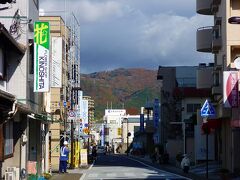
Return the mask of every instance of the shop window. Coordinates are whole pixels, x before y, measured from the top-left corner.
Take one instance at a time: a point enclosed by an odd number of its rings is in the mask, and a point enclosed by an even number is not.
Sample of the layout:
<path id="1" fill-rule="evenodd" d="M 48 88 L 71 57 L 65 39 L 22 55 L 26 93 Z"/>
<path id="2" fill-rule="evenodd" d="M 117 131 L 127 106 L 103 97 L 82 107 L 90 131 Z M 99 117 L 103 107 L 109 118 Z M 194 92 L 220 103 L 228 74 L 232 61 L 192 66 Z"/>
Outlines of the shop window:
<path id="1" fill-rule="evenodd" d="M 5 137 L 4 144 L 4 157 L 7 158 L 13 155 L 13 123 L 12 121 L 8 121 L 5 125 L 5 129 L 4 136 Z"/>

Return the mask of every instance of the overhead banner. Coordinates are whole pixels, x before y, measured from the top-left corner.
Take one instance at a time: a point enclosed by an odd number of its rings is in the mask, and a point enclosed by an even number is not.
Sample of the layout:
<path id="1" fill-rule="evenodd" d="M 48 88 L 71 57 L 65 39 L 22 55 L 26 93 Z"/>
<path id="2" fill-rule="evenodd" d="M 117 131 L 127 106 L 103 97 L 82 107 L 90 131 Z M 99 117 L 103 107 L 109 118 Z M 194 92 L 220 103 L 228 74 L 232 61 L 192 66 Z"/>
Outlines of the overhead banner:
<path id="1" fill-rule="evenodd" d="M 223 91 L 224 107 L 229 108 L 238 107 L 239 102 L 238 87 L 238 72 L 236 71 L 224 71 L 223 74 Z"/>
<path id="2" fill-rule="evenodd" d="M 52 55 L 51 74 L 51 87 L 61 88 L 62 86 L 62 37 L 52 37 L 51 39 L 51 43 L 52 51 L 51 49 Z"/>
<path id="3" fill-rule="evenodd" d="M 50 68 L 49 61 L 49 57 L 50 37 L 50 31 L 49 22 L 35 22 L 34 25 L 34 92 L 48 92 L 50 88 L 49 81 L 50 81 L 49 66 Z"/>

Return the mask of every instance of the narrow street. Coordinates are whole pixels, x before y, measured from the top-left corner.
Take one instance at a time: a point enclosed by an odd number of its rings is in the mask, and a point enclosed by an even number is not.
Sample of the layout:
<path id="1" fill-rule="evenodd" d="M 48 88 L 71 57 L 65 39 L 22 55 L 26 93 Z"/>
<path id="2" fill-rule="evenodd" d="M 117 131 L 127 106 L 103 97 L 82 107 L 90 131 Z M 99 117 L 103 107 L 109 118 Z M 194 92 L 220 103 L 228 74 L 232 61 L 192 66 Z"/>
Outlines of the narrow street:
<path id="1" fill-rule="evenodd" d="M 136 160 L 129 158 L 124 155 L 100 155 L 97 160 L 89 169 L 81 171 L 82 175 L 81 180 L 100 179 L 168 179 L 174 180 L 188 179 L 181 176 L 164 171 L 155 168 Z"/>

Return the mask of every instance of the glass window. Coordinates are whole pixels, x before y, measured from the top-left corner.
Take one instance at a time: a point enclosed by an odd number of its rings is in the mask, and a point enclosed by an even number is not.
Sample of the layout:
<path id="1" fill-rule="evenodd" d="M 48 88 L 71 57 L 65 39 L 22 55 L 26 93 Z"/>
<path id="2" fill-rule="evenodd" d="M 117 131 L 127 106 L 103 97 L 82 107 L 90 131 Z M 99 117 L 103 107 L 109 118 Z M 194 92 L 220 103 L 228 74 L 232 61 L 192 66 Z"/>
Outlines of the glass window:
<path id="1" fill-rule="evenodd" d="M 0 79 L 2 79 L 4 74 L 4 60 L 3 51 L 1 47 L 0 50 Z"/>
<path id="2" fill-rule="evenodd" d="M 10 121 L 6 123 L 5 128 L 5 136 L 4 151 L 4 156 L 7 157 L 13 154 L 13 123 L 14 122 Z"/>

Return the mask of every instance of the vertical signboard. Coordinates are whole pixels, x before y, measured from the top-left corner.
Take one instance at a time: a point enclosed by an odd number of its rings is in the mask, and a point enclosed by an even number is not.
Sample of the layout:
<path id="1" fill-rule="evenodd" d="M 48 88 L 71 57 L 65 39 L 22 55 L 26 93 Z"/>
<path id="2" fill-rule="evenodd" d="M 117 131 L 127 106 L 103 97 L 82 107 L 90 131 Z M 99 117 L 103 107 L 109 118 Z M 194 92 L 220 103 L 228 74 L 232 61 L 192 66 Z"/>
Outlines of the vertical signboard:
<path id="1" fill-rule="evenodd" d="M 52 58 L 51 73 L 51 87 L 55 87 L 60 88 L 62 87 L 62 37 L 52 37 L 51 39 L 51 43 L 52 51 L 51 49 L 52 54 Z"/>
<path id="2" fill-rule="evenodd" d="M 82 91 L 78 91 L 78 99 L 79 97 L 78 102 L 79 103 L 77 107 L 77 118 L 79 118 L 79 133 L 82 134 L 83 132 L 84 125 L 83 122 L 84 124 L 82 117 L 83 119 L 82 114 L 82 102 L 83 92 Z"/>
<path id="3" fill-rule="evenodd" d="M 34 25 L 34 92 L 48 92 L 50 87 L 49 84 L 50 79 L 49 68 L 49 56 L 50 36 L 50 31 L 49 22 L 35 22 Z"/>
<path id="4" fill-rule="evenodd" d="M 140 132 L 144 132 L 144 114 L 140 114 Z"/>
<path id="5" fill-rule="evenodd" d="M 102 124 L 101 135 L 101 146 L 104 146 L 105 144 L 105 134 L 104 130 L 105 130 L 104 124 Z"/>
<path id="6" fill-rule="evenodd" d="M 238 107 L 239 96 L 238 93 L 238 72 L 236 71 L 224 71 L 223 74 L 223 91 L 224 107 L 228 108 L 237 107 Z"/>
<path id="7" fill-rule="evenodd" d="M 159 99 L 155 99 L 154 101 L 154 105 L 153 109 L 154 117 L 153 116 L 154 120 L 153 118 L 154 122 L 154 127 L 157 128 L 158 128 L 159 121 L 160 117 L 159 115 L 160 113 L 159 112 L 160 108 L 159 103 Z"/>
<path id="8" fill-rule="evenodd" d="M 88 100 L 82 100 L 82 114 L 83 126 L 84 130 L 86 128 L 88 128 Z"/>

